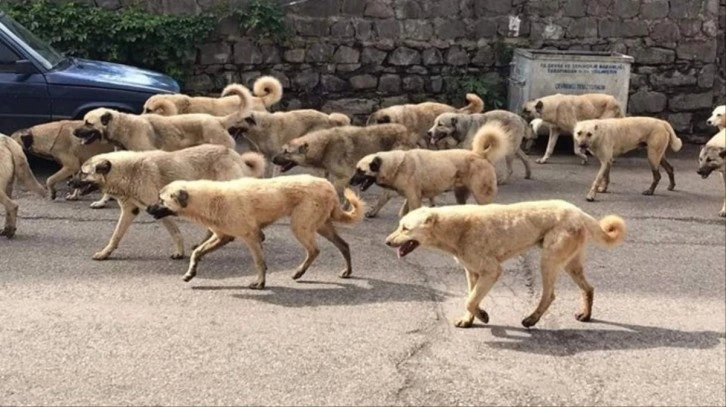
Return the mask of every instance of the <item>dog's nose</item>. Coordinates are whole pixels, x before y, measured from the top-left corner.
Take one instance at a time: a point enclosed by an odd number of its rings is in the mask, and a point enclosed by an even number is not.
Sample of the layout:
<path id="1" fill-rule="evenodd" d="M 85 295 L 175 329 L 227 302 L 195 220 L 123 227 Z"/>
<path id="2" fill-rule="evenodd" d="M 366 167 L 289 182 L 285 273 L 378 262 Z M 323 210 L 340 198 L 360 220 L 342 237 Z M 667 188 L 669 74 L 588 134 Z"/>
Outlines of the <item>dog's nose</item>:
<path id="1" fill-rule="evenodd" d="M 433 138 L 433 131 L 429 130 L 427 133 L 428 137 Z"/>
<path id="2" fill-rule="evenodd" d="M 387 238 L 385 244 L 390 247 L 392 246 L 392 242 L 388 239 Z"/>

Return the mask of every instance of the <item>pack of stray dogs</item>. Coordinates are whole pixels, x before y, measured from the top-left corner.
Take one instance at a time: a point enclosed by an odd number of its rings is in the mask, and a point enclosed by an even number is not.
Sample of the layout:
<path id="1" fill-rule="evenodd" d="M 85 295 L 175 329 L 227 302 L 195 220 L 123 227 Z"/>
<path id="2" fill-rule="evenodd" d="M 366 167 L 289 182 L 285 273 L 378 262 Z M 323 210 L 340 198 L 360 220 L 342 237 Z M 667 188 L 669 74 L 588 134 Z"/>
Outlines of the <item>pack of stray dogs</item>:
<path id="1" fill-rule="evenodd" d="M 263 254 L 264 228 L 283 218 L 289 218 L 291 233 L 305 250 L 305 258 L 291 277 L 301 279 L 320 252 L 316 240 L 318 234 L 338 249 L 346 265 L 338 275 L 343 279 L 352 275 L 351 249 L 335 227 L 339 224 L 356 224 L 365 217 L 373 218 L 395 194 L 404 198 L 398 226 L 384 241 L 403 258 L 421 245 L 450 253 L 465 270 L 468 292 L 464 315 L 453 322 L 458 327 L 470 327 L 476 318 L 486 324 L 490 318 L 479 305 L 503 271 L 500 263 L 535 246 L 541 246 L 542 297 L 535 311 L 521 322 L 526 328 L 536 324 L 553 301 L 556 276 L 563 268 L 581 290 L 581 306 L 575 317 L 580 321 L 591 320 L 594 290 L 584 276 L 583 260 L 588 238 L 607 248 L 623 242 L 627 230 L 623 219 L 613 214 L 598 220 L 571 203 L 560 200 L 534 201 L 504 205 L 495 203 L 498 185 L 510 181 L 515 159 L 524 164 L 524 178 L 531 178 L 532 168 L 521 145 L 530 145 L 541 129 L 549 129 L 549 139 L 544 156 L 535 162 L 547 163 L 562 132 L 574 136 L 575 154 L 586 164 L 588 151 L 602 165 L 586 197 L 589 202 L 608 189 L 612 162 L 618 155 L 644 147 L 654 180 L 642 194 L 652 195 L 660 180 L 662 166 L 669 178 L 668 191 L 675 188 L 674 170 L 665 157 L 666 150 L 680 151 L 682 143 L 668 122 L 650 117 L 626 117 L 615 97 L 603 94 L 566 95 L 558 94 L 527 101 L 520 115 L 500 109 L 484 113 L 484 101 L 475 94 L 467 94 L 464 108 L 433 102 L 386 107 L 373 113 L 364 127 L 352 125 L 350 117 L 341 112 L 325 113 L 311 109 L 269 112 L 283 97 L 283 87 L 275 77 L 262 76 L 251 89 L 239 84 L 228 85 L 219 97 L 194 97 L 181 94 L 151 96 L 139 116 L 102 108 L 89 111 L 82 120 L 50 122 L 0 137 L 0 202 L 5 206 L 6 222 L 0 234 L 11 239 L 16 232 L 18 205 L 11 199 L 15 178 L 36 195 L 56 199 L 56 184 L 69 179 L 69 201 L 98 190 L 104 195 L 90 207 L 102 208 L 113 198 L 120 207 L 120 218 L 107 245 L 93 255 L 94 260 L 105 260 L 114 253 L 134 219 L 144 210 L 161 222 L 173 240 L 171 259 L 185 258 L 185 244 L 174 217 L 182 217 L 207 229 L 207 236 L 194 246 L 183 281 L 195 278 L 202 258 L 238 238 L 248 248 L 257 274 L 249 288 L 265 288 L 267 264 Z M 720 130 L 700 151 L 698 172 L 704 179 L 717 170 L 724 179 L 724 204 L 719 216 L 726 217 L 726 106 L 718 106 L 707 123 Z M 29 167 L 25 152 L 55 160 L 62 167 L 41 185 Z M 382 188 L 377 202 L 369 207 L 353 190 L 353 186 L 365 191 L 374 184 Z M 436 206 L 435 198 L 452 190 L 458 205 Z M 302 167 L 319 174 L 283 175 L 294 167 Z M 498 177 L 494 166 L 501 160 L 507 166 L 504 176 Z M 238 153 L 240 143 L 251 151 Z M 477 205 L 466 205 L 470 196 Z"/>

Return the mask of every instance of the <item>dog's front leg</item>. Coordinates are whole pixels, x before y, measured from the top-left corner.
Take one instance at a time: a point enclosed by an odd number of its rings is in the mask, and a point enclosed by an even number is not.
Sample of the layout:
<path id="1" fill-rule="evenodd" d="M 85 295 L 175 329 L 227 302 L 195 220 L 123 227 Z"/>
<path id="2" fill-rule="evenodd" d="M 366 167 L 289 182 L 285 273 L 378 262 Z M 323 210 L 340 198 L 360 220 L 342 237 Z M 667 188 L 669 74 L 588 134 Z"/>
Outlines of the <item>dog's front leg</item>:
<path id="1" fill-rule="evenodd" d="M 374 206 L 369 209 L 364 215 L 368 218 L 372 218 L 376 217 L 381 209 L 389 202 L 393 195 L 393 191 L 388 190 L 384 188 L 379 196 L 377 201 Z"/>
<path id="2" fill-rule="evenodd" d="M 487 313 L 479 307 L 481 302 L 502 273 L 501 266 L 497 265 L 490 270 L 486 269 L 477 270 L 471 269 L 466 266 L 467 280 L 470 286 L 469 294 L 466 303 L 466 314 L 453 322 L 456 327 L 465 328 L 471 327 L 475 317 L 484 323 L 489 323 L 489 317 Z"/>
<path id="3" fill-rule="evenodd" d="M 116 248 L 127 231 L 130 225 L 139 213 L 139 208 L 132 203 L 127 201 L 119 202 L 121 209 L 121 213 L 118 222 L 110 240 L 106 247 L 102 250 L 94 254 L 93 259 L 96 260 L 106 260 Z"/>
<path id="4" fill-rule="evenodd" d="M 722 170 L 721 173 L 724 185 L 724 203 L 721 210 L 719 214 L 719 216 L 724 217 L 726 217 L 726 170 Z"/>
<path id="5" fill-rule="evenodd" d="M 266 273 L 267 267 L 264 258 L 262 247 L 259 238 L 259 233 L 254 233 L 242 237 L 252 256 L 255 264 L 257 275 L 257 282 L 249 284 L 249 288 L 254 289 L 264 289 L 266 280 Z"/>
<path id="6" fill-rule="evenodd" d="M 544 156 L 536 161 L 537 163 L 542 164 L 546 163 L 549 159 L 553 153 L 555 146 L 560 134 L 558 129 L 554 127 L 550 127 L 548 143 L 546 149 Z"/>
<path id="7" fill-rule="evenodd" d="M 196 276 L 197 266 L 202 257 L 212 252 L 234 240 L 234 238 L 227 236 L 221 236 L 213 233 L 211 237 L 202 243 L 193 251 L 191 256 L 188 270 L 183 277 L 183 281 L 188 282 Z"/>
<path id="8" fill-rule="evenodd" d="M 410 192 L 404 193 L 406 200 L 403 205 L 399 212 L 399 217 L 403 217 L 408 213 L 412 211 L 421 207 L 422 205 L 422 198 L 419 192 L 414 192 L 408 191 Z"/>
<path id="9" fill-rule="evenodd" d="M 49 192 L 49 198 L 53 201 L 56 197 L 56 192 L 55 185 L 59 182 L 65 179 L 74 175 L 76 172 L 69 167 L 64 166 L 60 170 L 49 177 L 46 181 L 46 186 Z M 77 195 L 80 190 L 76 189 L 73 195 Z M 65 198 L 68 200 L 68 197 Z"/>
<path id="10" fill-rule="evenodd" d="M 597 190 L 605 176 L 605 175 L 609 173 L 611 164 L 610 160 L 605 159 L 601 159 L 601 166 L 599 171 L 587 195 L 586 196 L 586 200 L 590 202 L 594 201 Z"/>
<path id="11" fill-rule="evenodd" d="M 515 154 L 522 162 L 525 168 L 525 179 L 531 179 L 531 169 L 529 161 L 525 153 L 525 152 L 518 148 Z"/>
<path id="12" fill-rule="evenodd" d="M 180 231 L 176 224 L 172 220 L 168 218 L 162 218 L 161 221 L 163 225 L 167 230 L 171 236 L 175 248 L 173 254 L 171 255 L 171 259 L 183 259 L 184 255 L 184 250 L 183 239 Z"/>
<path id="13" fill-rule="evenodd" d="M 578 146 L 576 141 L 574 141 L 574 135 L 573 137 L 573 141 L 574 151 L 575 155 L 581 158 L 581 165 L 587 165 L 588 163 L 588 157 L 586 152 L 585 151 L 581 151 L 579 147 Z"/>
<path id="14" fill-rule="evenodd" d="M 91 208 L 96 209 L 104 208 L 106 206 L 107 202 L 111 200 L 111 196 L 107 194 L 104 193 L 101 199 L 97 201 L 91 203 L 90 206 Z"/>

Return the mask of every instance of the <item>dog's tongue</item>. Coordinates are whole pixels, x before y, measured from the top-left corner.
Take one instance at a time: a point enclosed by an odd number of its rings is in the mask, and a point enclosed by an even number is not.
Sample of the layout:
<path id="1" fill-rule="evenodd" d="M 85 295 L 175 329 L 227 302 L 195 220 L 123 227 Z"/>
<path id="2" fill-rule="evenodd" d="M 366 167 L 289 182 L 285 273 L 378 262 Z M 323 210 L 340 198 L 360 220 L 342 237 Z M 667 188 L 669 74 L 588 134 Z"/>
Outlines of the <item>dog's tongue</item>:
<path id="1" fill-rule="evenodd" d="M 397 250 L 397 255 L 399 259 L 405 256 L 406 254 L 403 246 L 399 246 Z"/>

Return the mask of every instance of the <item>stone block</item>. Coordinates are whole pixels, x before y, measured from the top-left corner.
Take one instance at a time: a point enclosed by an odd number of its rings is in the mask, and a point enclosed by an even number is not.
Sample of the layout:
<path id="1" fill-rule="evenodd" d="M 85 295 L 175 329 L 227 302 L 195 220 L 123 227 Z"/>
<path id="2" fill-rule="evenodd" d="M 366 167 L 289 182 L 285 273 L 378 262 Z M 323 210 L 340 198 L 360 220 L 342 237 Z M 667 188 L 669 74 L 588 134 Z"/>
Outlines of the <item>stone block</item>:
<path id="1" fill-rule="evenodd" d="M 354 64 L 359 62 L 360 58 L 360 52 L 353 48 L 346 46 L 340 46 L 337 50 L 333 56 L 333 62 L 341 64 Z"/>
<path id="2" fill-rule="evenodd" d="M 401 29 L 399 21 L 392 19 L 387 19 L 374 22 L 374 28 L 377 38 L 382 39 L 387 39 L 396 40 L 400 37 L 401 33 Z"/>
<path id="3" fill-rule="evenodd" d="M 667 116 L 667 120 L 675 131 L 675 132 L 679 133 L 684 132 L 690 132 L 692 128 L 693 113 L 672 113 Z"/>
<path id="4" fill-rule="evenodd" d="M 648 26 L 643 20 L 632 20 L 624 21 L 612 19 L 604 19 L 599 21 L 598 28 L 599 36 L 603 38 L 620 38 L 643 37 L 649 34 Z"/>
<path id="5" fill-rule="evenodd" d="M 602 17 L 610 15 L 612 10 L 614 6 L 614 0 L 588 0 L 586 3 L 586 11 L 587 15 L 593 16 Z"/>
<path id="6" fill-rule="evenodd" d="M 352 88 L 355 89 L 368 89 L 375 88 L 378 84 L 378 80 L 375 76 L 367 74 L 362 75 L 358 75 L 351 77 L 349 81 Z"/>
<path id="7" fill-rule="evenodd" d="M 408 95 L 399 95 L 401 96 L 388 97 L 381 100 L 380 108 L 386 108 L 388 107 L 406 104 L 410 101 L 409 100 Z"/>
<path id="8" fill-rule="evenodd" d="M 401 20 L 414 19 L 425 19 L 430 17 L 431 5 L 432 2 L 428 1 L 412 0 L 396 0 L 394 5 L 396 18 Z"/>
<path id="9" fill-rule="evenodd" d="M 185 87 L 187 91 L 191 93 L 198 94 L 207 93 L 213 90 L 214 86 L 214 82 L 212 80 L 209 75 L 203 74 L 199 75 L 195 75 L 193 76 L 185 82 Z"/>
<path id="10" fill-rule="evenodd" d="M 675 61 L 676 52 L 672 50 L 654 47 L 644 47 L 631 47 L 629 50 L 629 54 L 635 58 L 634 64 L 654 65 L 665 64 L 669 64 Z"/>
<path id="11" fill-rule="evenodd" d="M 475 16 L 489 16 L 506 15 L 511 11 L 512 7 L 512 0 L 476 0 L 473 5 L 474 7 L 474 12 Z"/>
<path id="12" fill-rule="evenodd" d="M 668 100 L 667 96 L 663 93 L 657 92 L 653 92 L 642 89 L 630 96 L 630 99 L 628 105 L 629 109 L 632 114 L 649 113 L 658 113 L 665 110 Z"/>
<path id="13" fill-rule="evenodd" d="M 677 42 L 680 37 L 680 33 L 679 28 L 677 24 L 669 20 L 665 20 L 655 24 L 651 28 L 651 32 L 650 37 L 655 43 L 659 45 Z"/>
<path id="14" fill-rule="evenodd" d="M 438 49 L 430 48 L 423 51 L 422 56 L 422 61 L 424 65 L 428 66 L 435 65 L 439 65 L 443 63 L 443 57 L 441 53 Z"/>
<path id="15" fill-rule="evenodd" d="M 366 5 L 365 1 L 359 0 L 342 0 L 342 14 L 347 15 L 355 16 L 356 17 L 362 17 L 365 10 Z"/>
<path id="16" fill-rule="evenodd" d="M 306 52 L 305 61 L 311 63 L 319 63 L 330 62 L 335 50 L 334 45 L 318 42 L 311 45 L 309 49 Z"/>
<path id="17" fill-rule="evenodd" d="M 469 62 L 469 57 L 467 51 L 458 46 L 452 46 L 446 53 L 446 63 L 449 65 L 458 66 L 467 65 Z"/>
<path id="18" fill-rule="evenodd" d="M 360 41 L 368 41 L 372 38 L 373 28 L 373 23 L 370 21 L 362 20 L 358 20 L 354 22 L 355 38 Z"/>
<path id="19" fill-rule="evenodd" d="M 360 63 L 368 65 L 373 65 L 377 66 L 382 64 L 388 54 L 387 52 L 376 49 L 377 48 L 368 47 L 363 49 L 360 58 Z"/>
<path id="20" fill-rule="evenodd" d="M 436 0 L 431 6 L 430 17 L 454 18 L 458 17 L 460 8 L 460 0 Z"/>
<path id="21" fill-rule="evenodd" d="M 345 99 L 332 100 L 324 104 L 321 110 L 327 112 L 344 112 L 350 115 L 367 115 L 371 113 L 377 102 L 374 100 L 366 98 L 343 98 Z"/>
<path id="22" fill-rule="evenodd" d="M 339 15 L 341 10 L 342 0 L 317 0 L 313 1 L 301 2 L 291 6 L 289 12 L 292 14 L 303 16 L 318 17 L 327 17 Z"/>
<path id="23" fill-rule="evenodd" d="M 640 13 L 640 17 L 647 20 L 655 20 L 664 18 L 669 15 L 670 6 L 668 0 L 643 0 L 641 6 Z"/>
<path id="24" fill-rule="evenodd" d="M 567 0 L 563 7 L 564 16 L 569 17 L 584 17 L 586 14 L 585 0 Z"/>
<path id="25" fill-rule="evenodd" d="M 388 61 L 391 65 L 402 66 L 417 65 L 421 63 L 421 54 L 417 51 L 413 49 L 406 47 L 399 47 L 394 50 L 389 56 Z"/>
<path id="26" fill-rule="evenodd" d="M 420 76 L 407 76 L 403 78 L 402 83 L 403 90 L 410 93 L 420 93 L 424 92 L 425 82 L 424 78 Z"/>
<path id="27" fill-rule="evenodd" d="M 573 19 L 567 28 L 567 38 L 593 38 L 598 36 L 598 29 L 597 20 L 594 18 L 588 17 L 583 18 Z"/>
<path id="28" fill-rule="evenodd" d="M 682 86 L 695 85 L 698 81 L 697 77 L 692 72 L 685 74 L 677 71 L 651 75 L 650 81 L 653 86 L 657 88 L 666 90 L 673 87 Z"/>
<path id="29" fill-rule="evenodd" d="M 320 76 L 317 72 L 311 71 L 305 71 L 300 73 L 299 73 L 294 77 L 293 82 L 294 86 L 298 89 L 306 91 L 309 91 L 316 87 L 320 81 Z"/>
<path id="30" fill-rule="evenodd" d="M 203 44 L 200 48 L 200 64 L 204 65 L 219 64 L 224 64 L 230 62 L 231 51 L 231 47 L 229 43 L 223 42 L 217 42 L 215 43 L 209 43 Z"/>
<path id="31" fill-rule="evenodd" d="M 298 35 L 305 37 L 323 37 L 328 35 L 329 31 L 329 24 L 327 19 L 315 18 L 296 18 L 294 21 L 294 25 Z"/>
<path id="32" fill-rule="evenodd" d="M 613 15 L 617 16 L 621 18 L 632 18 L 637 16 L 639 12 L 641 0 L 615 0 L 614 5 L 613 11 Z"/>
<path id="33" fill-rule="evenodd" d="M 260 49 L 255 43 L 255 42 L 248 38 L 243 38 L 234 44 L 234 56 L 233 60 L 235 64 L 258 64 L 262 62 L 262 55 Z"/>
<path id="34" fill-rule="evenodd" d="M 355 36 L 355 30 L 353 25 L 351 21 L 347 20 L 341 20 L 334 23 L 330 28 L 331 36 L 335 38 L 350 38 Z"/>
<path id="35" fill-rule="evenodd" d="M 431 39 L 433 35 L 433 27 L 431 23 L 427 20 L 404 20 L 402 26 L 403 24 L 403 33 L 402 37 L 405 39 L 409 39 L 423 41 L 427 41 Z"/>
<path id="36" fill-rule="evenodd" d="M 682 19 L 678 21 L 680 32 L 683 36 L 690 37 L 698 36 L 701 32 L 702 26 L 702 21 L 699 19 Z"/>
<path id="37" fill-rule="evenodd" d="M 280 49 L 275 45 L 267 44 L 260 47 L 262 63 L 265 64 L 278 64 L 281 62 Z"/>
<path id="38" fill-rule="evenodd" d="M 439 93 L 443 90 L 443 86 L 444 82 L 442 77 L 440 76 L 434 76 L 429 78 L 429 80 L 426 85 L 426 89 L 428 92 L 435 93 Z"/>
<path id="39" fill-rule="evenodd" d="M 713 102 L 713 91 L 693 94 L 678 94 L 671 97 L 668 104 L 670 109 L 675 112 L 688 111 L 692 111 L 702 109 L 708 109 L 712 108 Z"/>
<path id="40" fill-rule="evenodd" d="M 390 4 L 382 0 L 368 0 L 365 7 L 363 16 L 367 17 L 382 18 L 390 18 L 394 17 L 394 13 L 393 9 Z M 361 1 L 366 1 L 364 0 L 358 0 Z"/>
<path id="41" fill-rule="evenodd" d="M 476 20 L 474 24 L 474 32 L 475 38 L 480 39 L 493 39 L 497 37 L 497 30 L 498 24 L 496 18 L 481 18 Z"/>
<path id="42" fill-rule="evenodd" d="M 467 28 L 465 24 L 461 21 L 456 19 L 447 19 L 445 20 L 441 20 L 436 22 L 435 34 L 437 38 L 445 40 L 451 40 L 466 37 L 467 32 Z"/>
<path id="43" fill-rule="evenodd" d="M 715 61 L 718 49 L 716 41 L 681 41 L 676 50 L 677 55 L 679 59 L 701 61 L 707 63 L 712 63 Z"/>
<path id="44" fill-rule="evenodd" d="M 400 76 L 393 74 L 386 74 L 381 76 L 378 86 L 378 91 L 379 91 L 385 94 L 397 94 L 401 92 L 401 80 Z"/>
<path id="45" fill-rule="evenodd" d="M 355 64 L 341 64 L 333 65 L 333 66 L 337 72 L 351 72 L 356 71 L 361 68 L 362 65 L 359 63 Z"/>
<path id="46" fill-rule="evenodd" d="M 302 63 L 305 59 L 306 49 L 290 49 L 285 51 L 283 55 L 283 59 L 287 62 L 294 63 Z"/>
<path id="47" fill-rule="evenodd" d="M 715 81 L 716 74 L 717 70 L 717 66 L 714 64 L 708 64 L 703 67 L 700 71 L 698 75 L 698 86 L 702 88 L 713 88 Z"/>
<path id="48" fill-rule="evenodd" d="M 675 1 L 671 1 L 669 15 L 673 18 L 694 18 L 698 17 L 700 13 L 703 0 L 679 0 Z"/>
<path id="49" fill-rule="evenodd" d="M 477 66 L 491 66 L 495 63 L 496 59 L 495 53 L 492 47 L 488 46 L 484 46 L 479 48 L 476 53 L 471 62 Z"/>

